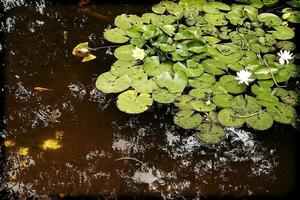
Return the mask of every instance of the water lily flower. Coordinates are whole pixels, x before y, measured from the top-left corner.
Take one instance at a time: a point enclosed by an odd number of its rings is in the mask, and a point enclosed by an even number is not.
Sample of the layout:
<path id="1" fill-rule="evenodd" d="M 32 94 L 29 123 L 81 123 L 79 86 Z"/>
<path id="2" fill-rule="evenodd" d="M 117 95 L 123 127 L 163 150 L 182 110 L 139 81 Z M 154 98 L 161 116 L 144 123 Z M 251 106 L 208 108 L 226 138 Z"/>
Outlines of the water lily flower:
<path id="1" fill-rule="evenodd" d="M 137 60 L 143 60 L 145 56 L 145 51 L 144 50 L 137 47 L 134 47 L 136 48 L 132 50 L 132 56 Z"/>
<path id="2" fill-rule="evenodd" d="M 256 79 L 250 79 L 250 78 L 252 74 L 252 73 L 247 70 L 239 70 L 241 71 L 237 72 L 237 77 L 235 79 L 239 81 L 238 84 L 242 84 L 243 83 L 247 85 L 248 86 L 250 82 L 252 82 Z"/>
<path id="3" fill-rule="evenodd" d="M 284 50 L 285 51 L 280 50 L 280 52 L 276 54 L 280 56 L 279 61 L 280 64 L 289 64 L 289 60 L 292 59 L 293 59 L 293 53 L 290 53 L 290 51 Z"/>

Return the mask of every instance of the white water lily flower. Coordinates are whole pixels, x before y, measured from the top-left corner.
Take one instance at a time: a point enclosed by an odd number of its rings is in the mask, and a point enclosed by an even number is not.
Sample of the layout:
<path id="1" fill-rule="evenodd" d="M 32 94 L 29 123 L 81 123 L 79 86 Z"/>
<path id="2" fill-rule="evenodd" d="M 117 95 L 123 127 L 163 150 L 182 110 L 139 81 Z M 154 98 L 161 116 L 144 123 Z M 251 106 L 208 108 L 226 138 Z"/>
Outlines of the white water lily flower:
<path id="1" fill-rule="evenodd" d="M 293 53 L 290 53 L 290 51 L 284 50 L 285 51 L 280 50 L 280 52 L 276 54 L 280 56 L 279 61 L 280 64 L 289 64 L 289 60 L 292 59 L 293 59 Z"/>
<path id="2" fill-rule="evenodd" d="M 250 82 L 252 82 L 256 79 L 250 79 L 250 78 L 252 74 L 252 73 L 247 70 L 239 70 L 241 71 L 237 72 L 237 77 L 235 79 L 239 81 L 238 84 L 240 84 L 244 83 L 248 86 Z"/>
<path id="3" fill-rule="evenodd" d="M 136 48 L 132 50 L 132 56 L 137 60 L 143 60 L 145 56 L 145 51 L 144 50 L 137 47 L 134 47 Z"/>

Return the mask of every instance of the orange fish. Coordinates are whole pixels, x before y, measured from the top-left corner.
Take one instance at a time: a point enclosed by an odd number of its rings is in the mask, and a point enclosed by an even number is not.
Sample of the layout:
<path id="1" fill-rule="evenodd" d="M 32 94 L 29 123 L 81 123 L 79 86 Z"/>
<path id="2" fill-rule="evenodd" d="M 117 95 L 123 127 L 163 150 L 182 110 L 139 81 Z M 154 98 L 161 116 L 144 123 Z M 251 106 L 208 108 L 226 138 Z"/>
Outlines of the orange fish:
<path id="1" fill-rule="evenodd" d="M 51 91 L 53 90 L 47 88 L 41 87 L 34 87 L 34 90 L 38 91 L 38 92 Z"/>

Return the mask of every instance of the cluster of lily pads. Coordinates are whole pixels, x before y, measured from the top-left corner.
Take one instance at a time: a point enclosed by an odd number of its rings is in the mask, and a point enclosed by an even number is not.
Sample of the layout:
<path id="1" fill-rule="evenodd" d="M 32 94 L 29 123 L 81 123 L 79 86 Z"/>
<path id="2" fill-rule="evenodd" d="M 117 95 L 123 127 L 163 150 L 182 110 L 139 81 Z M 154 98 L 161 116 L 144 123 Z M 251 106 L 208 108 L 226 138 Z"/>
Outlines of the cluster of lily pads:
<path id="1" fill-rule="evenodd" d="M 229 5 L 219 2 L 200 0 L 182 0 L 177 3 L 170 1 L 164 1 L 152 7 L 152 12 L 139 16 L 128 14 L 121 14 L 115 18 L 115 28 L 106 29 L 104 33 L 104 39 L 121 45 L 114 50 L 114 55 L 117 59 L 112 65 L 110 71 L 101 74 L 96 81 L 96 88 L 105 93 L 120 93 L 117 100 L 117 106 L 121 111 L 131 114 L 141 113 L 148 110 L 154 102 L 165 104 L 173 104 L 179 109 L 174 118 L 174 123 L 185 129 L 195 129 L 200 139 L 205 142 L 218 144 L 224 135 L 223 127 L 239 127 L 245 124 L 256 130 L 265 130 L 271 128 L 274 122 L 296 125 L 297 119 L 296 109 L 298 94 L 288 84 L 299 75 L 292 52 L 295 48 L 295 44 L 291 40 L 295 35 L 294 29 L 289 26 L 289 22 L 299 22 L 293 18 L 294 10 L 288 9 L 283 10 L 283 18 L 272 13 L 261 13 L 260 9 L 263 5 L 260 0 L 254 1 L 250 4 L 237 4 Z M 285 15 L 289 11 L 289 16 Z"/>

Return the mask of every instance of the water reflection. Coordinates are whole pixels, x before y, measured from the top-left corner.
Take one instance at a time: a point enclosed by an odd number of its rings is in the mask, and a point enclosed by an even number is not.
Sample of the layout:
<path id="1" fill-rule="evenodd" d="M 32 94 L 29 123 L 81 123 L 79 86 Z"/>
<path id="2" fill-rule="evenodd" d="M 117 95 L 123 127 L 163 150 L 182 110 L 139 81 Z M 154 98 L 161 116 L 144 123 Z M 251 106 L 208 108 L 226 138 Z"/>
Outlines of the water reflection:
<path id="1" fill-rule="evenodd" d="M 6 34 L 5 53 L 5 108 L 4 119 L 5 129 L 1 132 L 1 136 L 15 141 L 16 145 L 6 148 L 5 177 L 1 179 L 0 190 L 7 191 L 9 195 L 22 199 L 29 197 L 47 198 L 48 196 L 89 195 L 107 195 L 113 198 L 123 195 L 157 195 L 167 199 L 184 195 L 202 196 L 209 195 L 251 195 L 271 193 L 279 189 L 275 182 L 280 178 L 276 171 L 280 165 L 279 160 L 280 155 L 275 145 L 265 143 L 253 133 L 234 128 L 226 129 L 226 139 L 219 145 L 208 145 L 201 142 L 189 131 L 182 130 L 174 125 L 171 117 L 174 110 L 171 106 L 156 105 L 147 113 L 134 116 L 124 114 L 117 110 L 114 103 L 116 99 L 114 95 L 106 95 L 95 89 L 94 82 L 99 73 L 107 70 L 113 61 L 112 48 L 97 53 L 99 59 L 83 64 L 71 56 L 71 50 L 77 42 L 88 41 L 97 46 L 106 44 L 99 33 L 110 24 L 83 15 L 75 4 L 63 5 L 53 5 L 42 0 L 28 4 L 21 0 L 17 1 L 1 0 L 8 17 L 1 24 L 1 30 Z M 112 16 L 125 12 L 145 12 L 138 7 L 121 7 L 107 4 L 103 6 L 94 6 L 93 10 L 107 16 Z M 51 139 L 58 140 L 59 149 L 42 148 L 45 141 Z M 48 93 L 34 91 L 35 86 L 42 86 L 53 89 Z M 28 148 L 28 155 L 19 155 L 20 147 Z M 68 31 L 68 39 L 65 43 L 63 32 Z M 32 15 L 30 19 L 26 15 Z M 291 167 L 287 164 L 286 169 Z M 143 6 L 149 8 L 148 4 Z"/>

